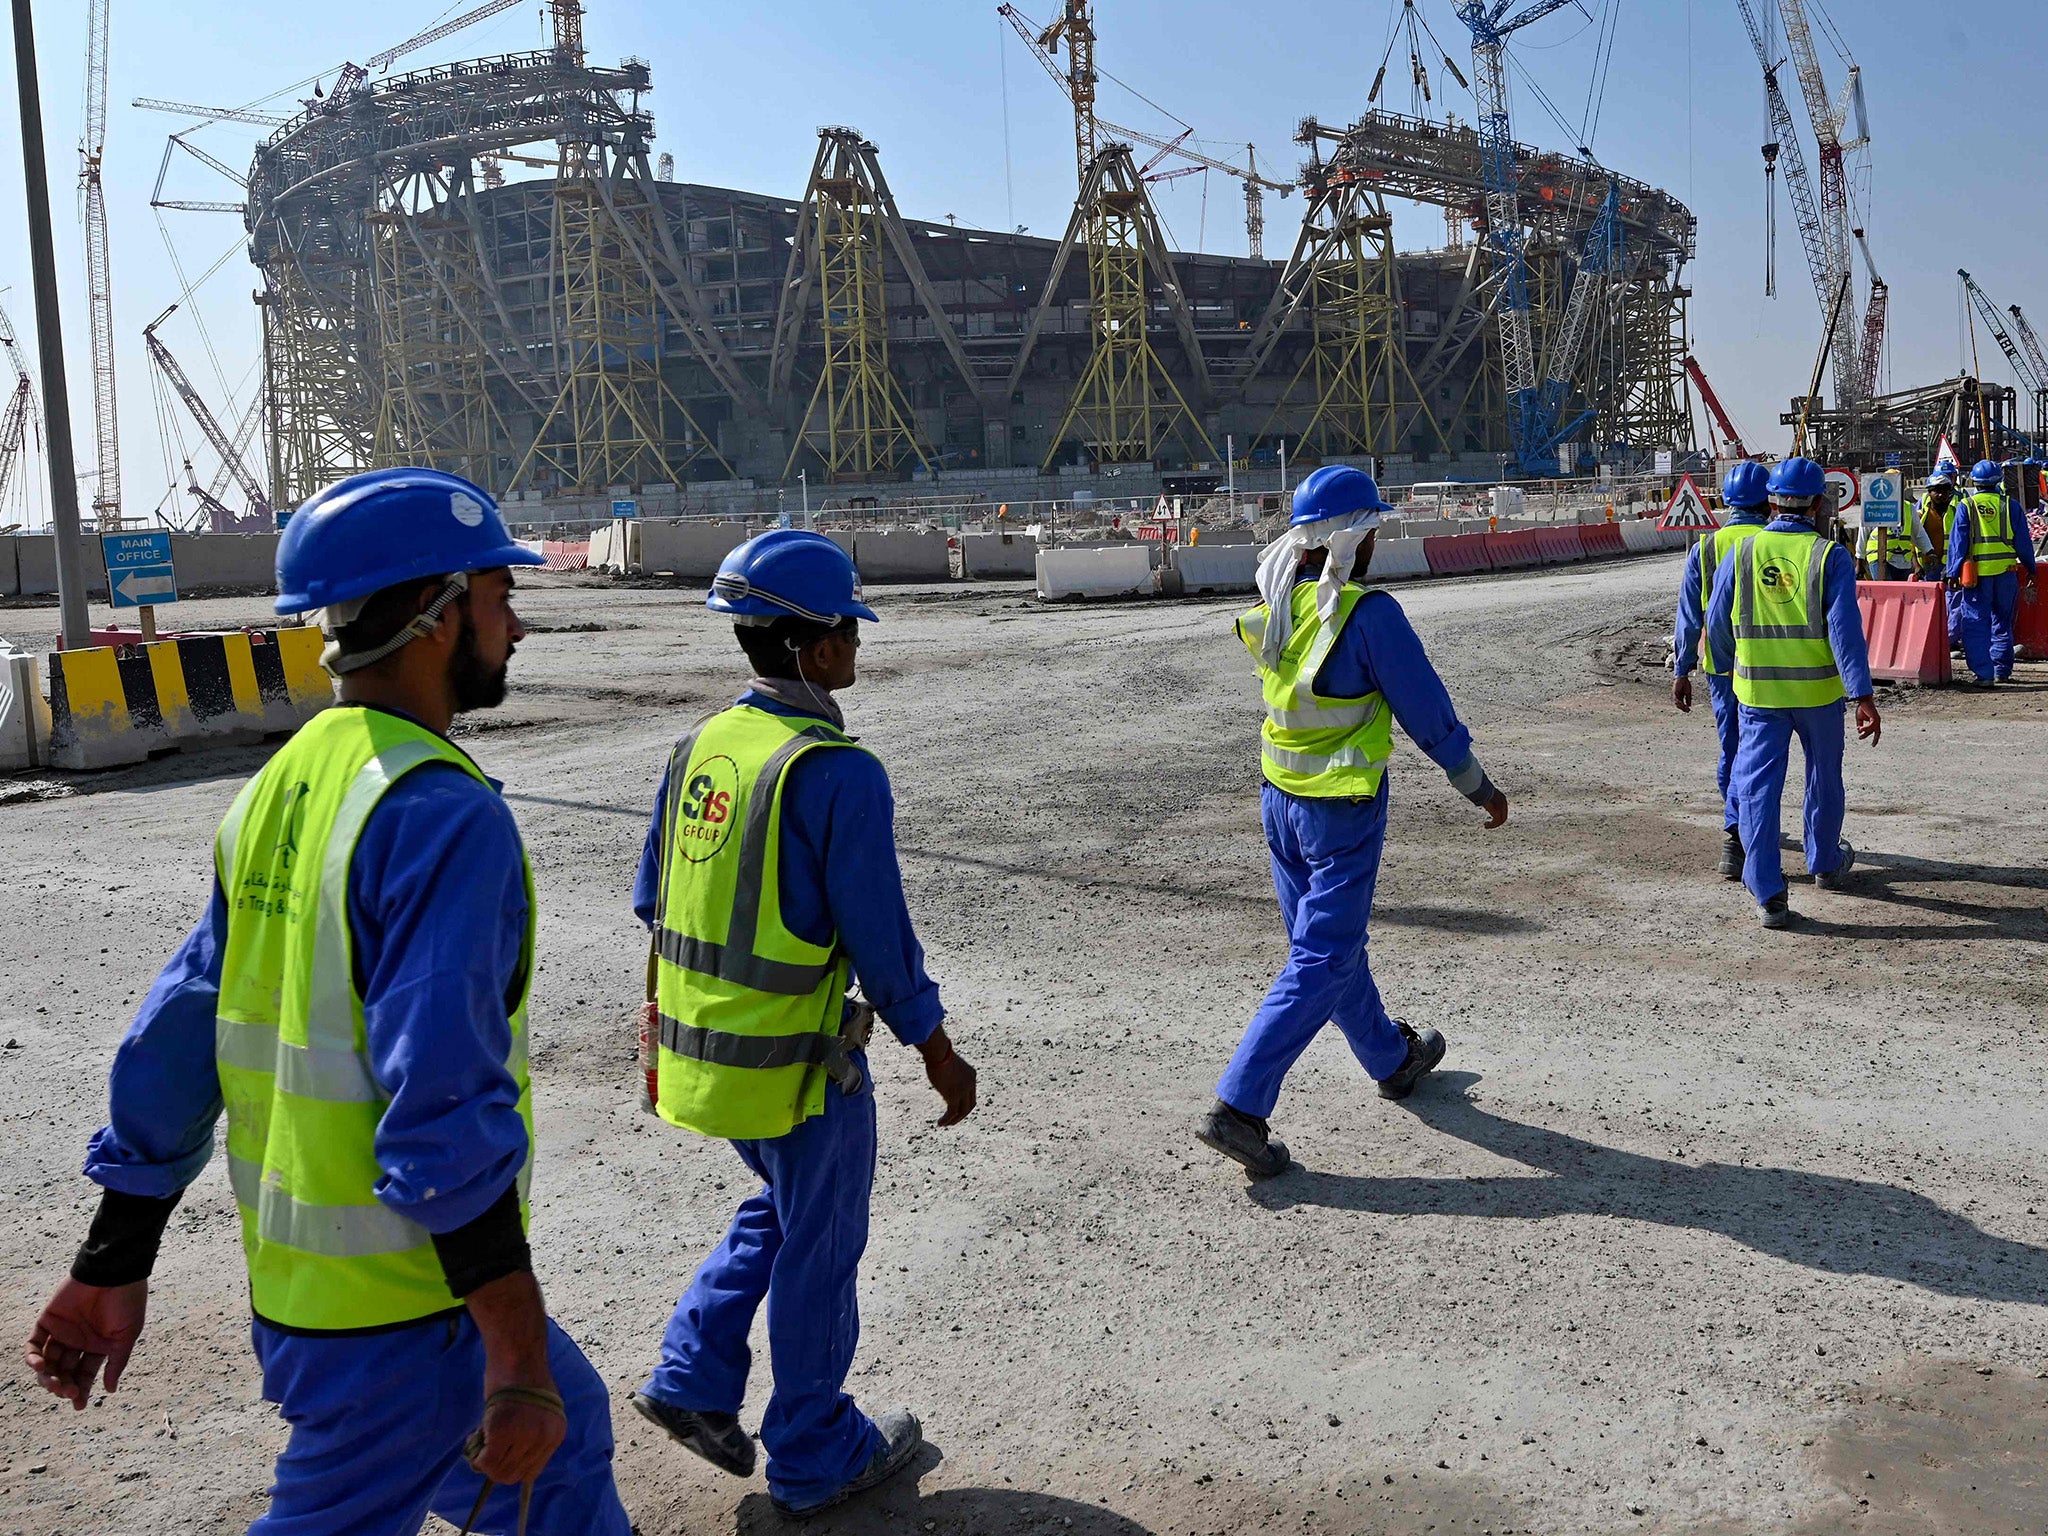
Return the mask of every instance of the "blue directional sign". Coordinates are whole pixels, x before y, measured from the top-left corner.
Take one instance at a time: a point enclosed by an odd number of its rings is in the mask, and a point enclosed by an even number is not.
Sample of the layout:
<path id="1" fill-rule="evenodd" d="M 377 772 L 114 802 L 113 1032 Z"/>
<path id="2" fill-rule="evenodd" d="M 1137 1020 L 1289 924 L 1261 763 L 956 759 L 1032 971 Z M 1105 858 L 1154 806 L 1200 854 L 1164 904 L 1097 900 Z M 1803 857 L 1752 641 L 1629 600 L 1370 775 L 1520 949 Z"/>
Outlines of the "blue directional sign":
<path id="1" fill-rule="evenodd" d="M 637 501 L 631 497 L 611 500 L 611 515 L 616 519 L 630 519 L 638 517 Z"/>
<path id="2" fill-rule="evenodd" d="M 1870 475 L 1862 484 L 1862 522 L 1865 527 L 1903 528 L 1902 477 L 1895 471 L 1888 470 Z"/>
<path id="3" fill-rule="evenodd" d="M 1904 464 L 1904 454 L 1899 451 L 1887 451 L 1886 456 L 1886 467 L 1893 469 L 1901 469 Z"/>
<path id="4" fill-rule="evenodd" d="M 104 561 L 107 568 L 111 607 L 132 608 L 177 602 L 178 596 L 169 531 L 157 530 L 148 532 L 103 534 L 101 539 Z"/>

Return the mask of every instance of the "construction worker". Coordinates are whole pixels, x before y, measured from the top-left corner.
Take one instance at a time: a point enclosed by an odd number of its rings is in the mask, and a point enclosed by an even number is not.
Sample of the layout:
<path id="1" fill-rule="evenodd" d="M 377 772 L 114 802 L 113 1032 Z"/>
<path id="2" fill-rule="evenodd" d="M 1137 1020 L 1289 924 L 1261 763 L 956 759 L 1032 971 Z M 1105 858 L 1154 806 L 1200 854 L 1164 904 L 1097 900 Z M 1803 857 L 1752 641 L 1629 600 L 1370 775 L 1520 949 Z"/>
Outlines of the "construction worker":
<path id="1" fill-rule="evenodd" d="M 216 837 L 208 911 L 158 977 L 114 1058 L 109 1122 L 91 1139 L 84 1172 L 105 1190 L 87 1240 L 30 1337 L 26 1357 L 44 1387 L 83 1409 L 101 1364 L 112 1391 L 143 1328 L 149 1276 L 171 1210 L 208 1161 L 224 1106 L 228 1171 L 240 1218 L 263 1394 L 291 1425 L 267 1511 L 250 1529 L 265 1536 L 411 1536 L 431 1512 L 481 1533 L 629 1533 L 613 1483 L 607 1390 L 577 1347 L 546 1315 L 524 1232 L 533 1147 L 526 1041 L 535 949 L 533 888 L 518 829 L 496 786 L 446 734 L 454 716 L 502 702 L 508 661 L 525 633 L 511 605 L 512 567 L 542 563 L 510 538 L 489 495 L 464 479 L 424 469 L 394 469 L 346 478 L 299 507 L 278 545 L 278 613 L 321 613 L 341 702 L 308 722 L 238 794 Z"/>
<path id="2" fill-rule="evenodd" d="M 1383 1098 L 1404 1099 L 1445 1056 L 1445 1038 L 1434 1028 L 1415 1029 L 1389 1017 L 1367 963 L 1368 926 L 1387 823 L 1387 769 L 1394 721 L 1447 773 L 1454 788 L 1486 811 L 1490 829 L 1506 823 L 1510 807 L 1472 752 L 1471 738 L 1396 599 L 1350 579 L 1368 570 L 1384 503 L 1373 477 L 1349 466 L 1326 466 L 1311 473 L 1294 492 L 1289 531 L 1264 551 L 1257 576 L 1263 602 L 1237 621 L 1237 631 L 1257 666 L 1267 711 L 1262 733 L 1262 810 L 1275 887 L 1291 944 L 1286 966 L 1268 991 L 1216 1088 L 1215 1104 L 1196 1126 L 1199 1140 L 1262 1178 L 1289 1166 L 1287 1147 L 1271 1137 L 1268 1122 L 1286 1074 L 1317 1034 L 1333 1020 Z"/>
<path id="3" fill-rule="evenodd" d="M 1931 568 L 1936 573 L 1940 572 L 1953 528 L 1958 472 L 1954 464 L 1943 458 L 1926 481 L 1925 493 L 1918 509 L 1918 520 L 1934 553 Z M 1947 636 L 1951 655 L 1961 656 L 1960 608 L 1954 583 L 1943 582 Z"/>
<path id="4" fill-rule="evenodd" d="M 1674 642 L 1673 702 L 1680 711 L 1689 713 L 1693 703 L 1692 672 L 1696 666 L 1705 672 L 1719 744 L 1717 783 L 1724 802 L 1724 838 L 1718 862 L 1719 873 L 1729 881 L 1741 878 L 1743 859 L 1737 804 L 1730 785 L 1739 742 L 1740 716 L 1731 676 L 1716 669 L 1701 643 L 1705 612 L 1718 570 L 1733 549 L 1765 525 L 1768 517 L 1768 470 L 1760 463 L 1746 460 L 1730 468 L 1723 482 L 1723 499 L 1731 515 L 1728 524 L 1700 538 L 1687 557 L 1679 595 Z"/>
<path id="5" fill-rule="evenodd" d="M 1935 558 L 1935 546 L 1916 510 L 1905 514 L 1900 527 L 1876 526 L 1866 522 L 1860 527 L 1856 552 L 1859 566 L 1872 581 L 1913 581 L 1932 571 Z"/>
<path id="6" fill-rule="evenodd" d="M 1839 889 L 1856 856 L 1841 834 L 1846 805 L 1843 782 L 1843 699 L 1855 700 L 1858 736 L 1876 743 L 1882 726 L 1872 693 L 1852 556 L 1817 531 L 1833 505 L 1824 470 L 1812 460 L 1796 456 L 1778 463 L 1768 481 L 1773 520 L 1735 549 L 1718 571 L 1707 609 L 1707 638 L 1716 665 L 1732 669 L 1741 718 L 1741 739 L 1732 781 L 1740 818 L 1745 883 L 1759 905 L 1763 927 L 1780 930 L 1792 922 L 1779 850 L 1780 806 L 1792 737 L 1798 735 L 1806 761 L 1804 842 L 1807 866 L 1822 889 Z"/>
<path id="7" fill-rule="evenodd" d="M 952 1047 L 904 898 L 893 834 L 893 802 L 883 765 L 848 734 L 835 693 L 855 683 L 861 620 L 874 621 L 847 553 L 818 533 L 777 529 L 726 556 L 706 606 L 730 619 L 756 675 L 734 705 L 693 725 L 671 753 L 634 889 L 634 910 L 652 931 L 658 1035 L 652 1101 L 669 1123 L 728 1141 L 764 1187 L 742 1203 L 723 1242 L 698 1270 L 669 1321 L 657 1365 L 633 1406 L 687 1449 L 736 1476 L 752 1475 L 755 1448 L 738 1421 L 750 1366 L 749 1327 L 765 1298 L 774 1389 L 760 1425 L 771 1497 L 785 1514 L 811 1516 L 899 1472 L 922 1443 L 921 1425 L 906 1409 L 868 1417 L 842 1389 L 858 1342 L 857 1270 L 867 1239 L 877 1140 L 875 1094 L 863 1051 L 873 1015 L 922 1054 L 928 1079 L 946 1104 L 941 1126 L 957 1125 L 975 1107 L 976 1073 Z M 865 1001 L 846 996 L 856 978 Z"/>
<path id="8" fill-rule="evenodd" d="M 1946 575 L 1957 587 L 1960 638 L 1974 686 L 1989 687 L 2011 678 L 2014 662 L 2014 618 L 2018 601 L 2036 602 L 2036 559 L 2028 521 L 2005 494 L 2003 468 L 1985 459 L 1971 469 L 1973 492 L 1960 503 L 1946 550 Z"/>

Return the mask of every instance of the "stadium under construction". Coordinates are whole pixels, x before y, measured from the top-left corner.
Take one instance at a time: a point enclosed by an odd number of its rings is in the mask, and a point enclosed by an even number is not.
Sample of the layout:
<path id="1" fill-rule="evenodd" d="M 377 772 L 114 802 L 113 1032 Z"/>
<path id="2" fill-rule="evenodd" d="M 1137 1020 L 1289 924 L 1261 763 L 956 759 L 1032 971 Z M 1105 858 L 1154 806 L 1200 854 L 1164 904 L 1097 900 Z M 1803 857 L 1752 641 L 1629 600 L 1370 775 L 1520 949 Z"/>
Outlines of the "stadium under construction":
<path id="1" fill-rule="evenodd" d="M 1670 195 L 1582 158 L 1512 145 L 1519 236 L 1505 260 L 1487 138 L 1477 129 L 1377 111 L 1341 128 L 1303 121 L 1299 229 L 1284 260 L 1170 251 L 1129 144 L 1089 120 L 1078 147 L 1081 194 L 1061 240 L 919 222 L 898 211 L 877 148 L 852 127 L 826 127 L 798 198 L 675 182 L 651 158 L 646 64 L 589 65 L 578 44 L 364 81 L 307 108 L 257 147 L 246 211 L 262 313 L 270 499 L 287 509 L 346 471 L 423 461 L 531 499 L 711 480 L 825 484 L 910 480 L 921 471 L 1139 464 L 1193 470 L 1281 443 L 1296 457 L 1411 456 L 1417 464 L 1645 468 L 1656 449 L 1692 449 L 1683 268 L 1695 249 L 1694 216 Z M 1402 201 L 1443 210 L 1444 248 L 1398 254 L 1390 207 Z M 1518 431 L 1506 349 L 1546 395 L 1548 441 Z"/>

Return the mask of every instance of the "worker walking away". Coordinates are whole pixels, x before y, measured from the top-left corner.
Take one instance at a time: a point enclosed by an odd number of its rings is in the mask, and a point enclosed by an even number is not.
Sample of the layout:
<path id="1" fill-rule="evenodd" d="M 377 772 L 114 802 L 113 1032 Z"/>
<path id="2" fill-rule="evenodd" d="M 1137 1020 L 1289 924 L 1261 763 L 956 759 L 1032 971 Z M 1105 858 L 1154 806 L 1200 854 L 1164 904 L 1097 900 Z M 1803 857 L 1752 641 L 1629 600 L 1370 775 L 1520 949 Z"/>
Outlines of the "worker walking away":
<path id="1" fill-rule="evenodd" d="M 1294 493 L 1289 531 L 1262 554 L 1257 581 L 1263 602 L 1237 621 L 1237 633 L 1252 654 L 1264 693 L 1262 817 L 1290 953 L 1216 1087 L 1216 1101 L 1195 1131 L 1202 1142 L 1262 1178 L 1289 1166 L 1288 1149 L 1270 1135 L 1268 1123 L 1287 1072 L 1325 1025 L 1334 1021 L 1383 1098 L 1404 1099 L 1445 1056 L 1444 1036 L 1390 1019 L 1371 974 L 1367 953 L 1369 920 L 1387 825 L 1387 769 L 1395 720 L 1497 828 L 1510 810 L 1472 751 L 1470 736 L 1396 599 L 1350 579 L 1368 570 L 1384 504 L 1374 478 L 1349 466 L 1326 466 L 1310 474 Z"/>
<path id="2" fill-rule="evenodd" d="M 657 1031 L 652 1104 L 666 1122 L 730 1142 L 763 1187 L 740 1205 L 723 1242 L 699 1269 L 671 1317 L 653 1374 L 633 1400 L 636 1410 L 688 1449 L 735 1476 L 751 1476 L 755 1449 L 738 1420 L 750 1368 L 749 1329 L 764 1298 L 774 1387 L 760 1426 L 771 1496 L 783 1513 L 809 1517 L 883 1481 L 904 1467 L 922 1443 L 921 1424 L 907 1409 L 867 1416 L 843 1390 L 858 1338 L 857 1275 L 867 1236 L 877 1144 L 875 1093 L 864 1050 L 873 1015 L 922 1055 L 928 1079 L 946 1104 L 941 1126 L 960 1123 L 976 1105 L 976 1074 L 950 1043 L 901 888 L 888 777 L 877 758 L 848 735 L 836 693 L 855 683 L 861 620 L 874 621 L 847 553 L 817 533 L 775 529 L 737 548 L 722 562 L 706 607 L 730 618 L 756 676 L 734 705 L 693 725 L 670 755 L 634 889 L 634 910 L 652 930 Z M 865 1003 L 847 998 L 857 978 Z"/>
<path id="3" fill-rule="evenodd" d="M 1988 460 L 1977 463 L 1971 473 L 1973 492 L 1960 503 L 1946 550 L 1946 575 L 1957 587 L 1960 638 L 1973 686 L 1990 687 L 2012 676 L 2015 648 L 2013 627 L 2018 601 L 2037 602 L 2035 553 L 2028 522 L 2004 491 L 2002 467 Z"/>
<path id="4" fill-rule="evenodd" d="M 101 1365 L 113 1391 L 143 1328 L 150 1272 L 172 1209 L 208 1160 L 223 1107 L 229 1180 L 238 1205 L 263 1393 L 291 1426 L 258 1536 L 411 1536 L 431 1513 L 477 1532 L 625 1536 L 630 1527 L 613 1485 L 607 1391 L 578 1348 L 546 1315 L 525 1232 L 534 1143 L 527 1061 L 536 926 L 531 876 L 517 827 L 496 786 L 446 734 L 455 715 L 498 705 L 522 626 L 512 607 L 512 567 L 541 562 L 510 538 L 489 495 L 466 480 L 425 469 L 391 469 L 344 479 L 298 508 L 278 545 L 278 613 L 320 613 L 342 698 L 300 729 L 238 794 L 215 839 L 213 892 L 206 914 L 159 976 L 114 1057 L 108 1123 L 90 1142 L 84 1172 L 105 1190 L 84 1246 L 29 1338 L 26 1357 L 47 1390 L 84 1408 Z"/>
<path id="5" fill-rule="evenodd" d="M 1717 668 L 1702 641 L 1705 611 L 1719 569 L 1736 547 L 1754 535 L 1768 521 L 1768 469 L 1753 460 L 1734 465 L 1724 478 L 1723 499 L 1731 514 L 1728 524 L 1701 537 L 1687 557 L 1679 595 L 1674 642 L 1673 702 L 1680 711 L 1689 713 L 1693 703 L 1692 671 L 1697 667 L 1706 677 L 1719 746 L 1717 782 L 1724 804 L 1724 837 L 1718 863 L 1719 874 L 1732 881 L 1742 877 L 1743 857 L 1737 803 L 1731 786 L 1740 733 L 1740 714 L 1730 674 Z"/>
<path id="6" fill-rule="evenodd" d="M 1956 465 L 1942 459 L 1928 479 L 1925 493 L 1919 508 L 1919 522 L 1934 552 L 1930 565 L 1935 576 L 1942 575 L 1955 518 L 1958 475 Z M 1961 611 L 1956 583 L 1943 579 L 1947 638 L 1952 657 L 1962 655 L 1960 632 Z"/>
<path id="7" fill-rule="evenodd" d="M 1777 464 L 1768 481 L 1773 521 L 1736 548 L 1717 574 L 1707 613 L 1707 637 L 1716 665 L 1732 668 L 1742 734 L 1732 781 L 1740 818 L 1745 884 L 1759 904 L 1764 928 L 1782 929 L 1792 922 L 1779 846 L 1780 808 L 1792 737 L 1799 737 L 1806 763 L 1804 843 L 1807 866 L 1822 889 L 1839 889 L 1854 860 L 1854 850 L 1840 837 L 1846 808 L 1843 780 L 1844 698 L 1855 700 L 1858 736 L 1877 743 L 1882 726 L 1872 693 L 1853 559 L 1816 527 L 1833 509 L 1824 470 L 1810 459 L 1795 457 Z"/>
<path id="8" fill-rule="evenodd" d="M 1935 545 L 1921 517 L 1915 509 L 1907 514 L 1898 528 L 1865 523 L 1860 527 L 1856 552 L 1858 566 L 1870 581 L 1913 581 L 1932 572 L 1937 558 Z"/>

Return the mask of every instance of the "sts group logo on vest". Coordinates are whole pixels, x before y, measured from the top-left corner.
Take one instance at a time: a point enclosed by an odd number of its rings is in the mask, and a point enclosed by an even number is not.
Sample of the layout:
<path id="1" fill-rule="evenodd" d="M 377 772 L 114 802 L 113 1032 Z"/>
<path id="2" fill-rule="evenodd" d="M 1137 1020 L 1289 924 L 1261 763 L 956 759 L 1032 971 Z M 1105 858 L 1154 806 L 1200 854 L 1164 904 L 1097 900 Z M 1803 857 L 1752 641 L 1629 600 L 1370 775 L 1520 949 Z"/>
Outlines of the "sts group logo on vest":
<path id="1" fill-rule="evenodd" d="M 727 841 L 734 820 L 733 811 L 738 792 L 738 765 L 729 756 L 717 755 L 698 764 L 687 784 L 678 807 L 679 820 L 676 830 L 679 848 L 688 862 L 702 863 L 716 855 Z"/>

